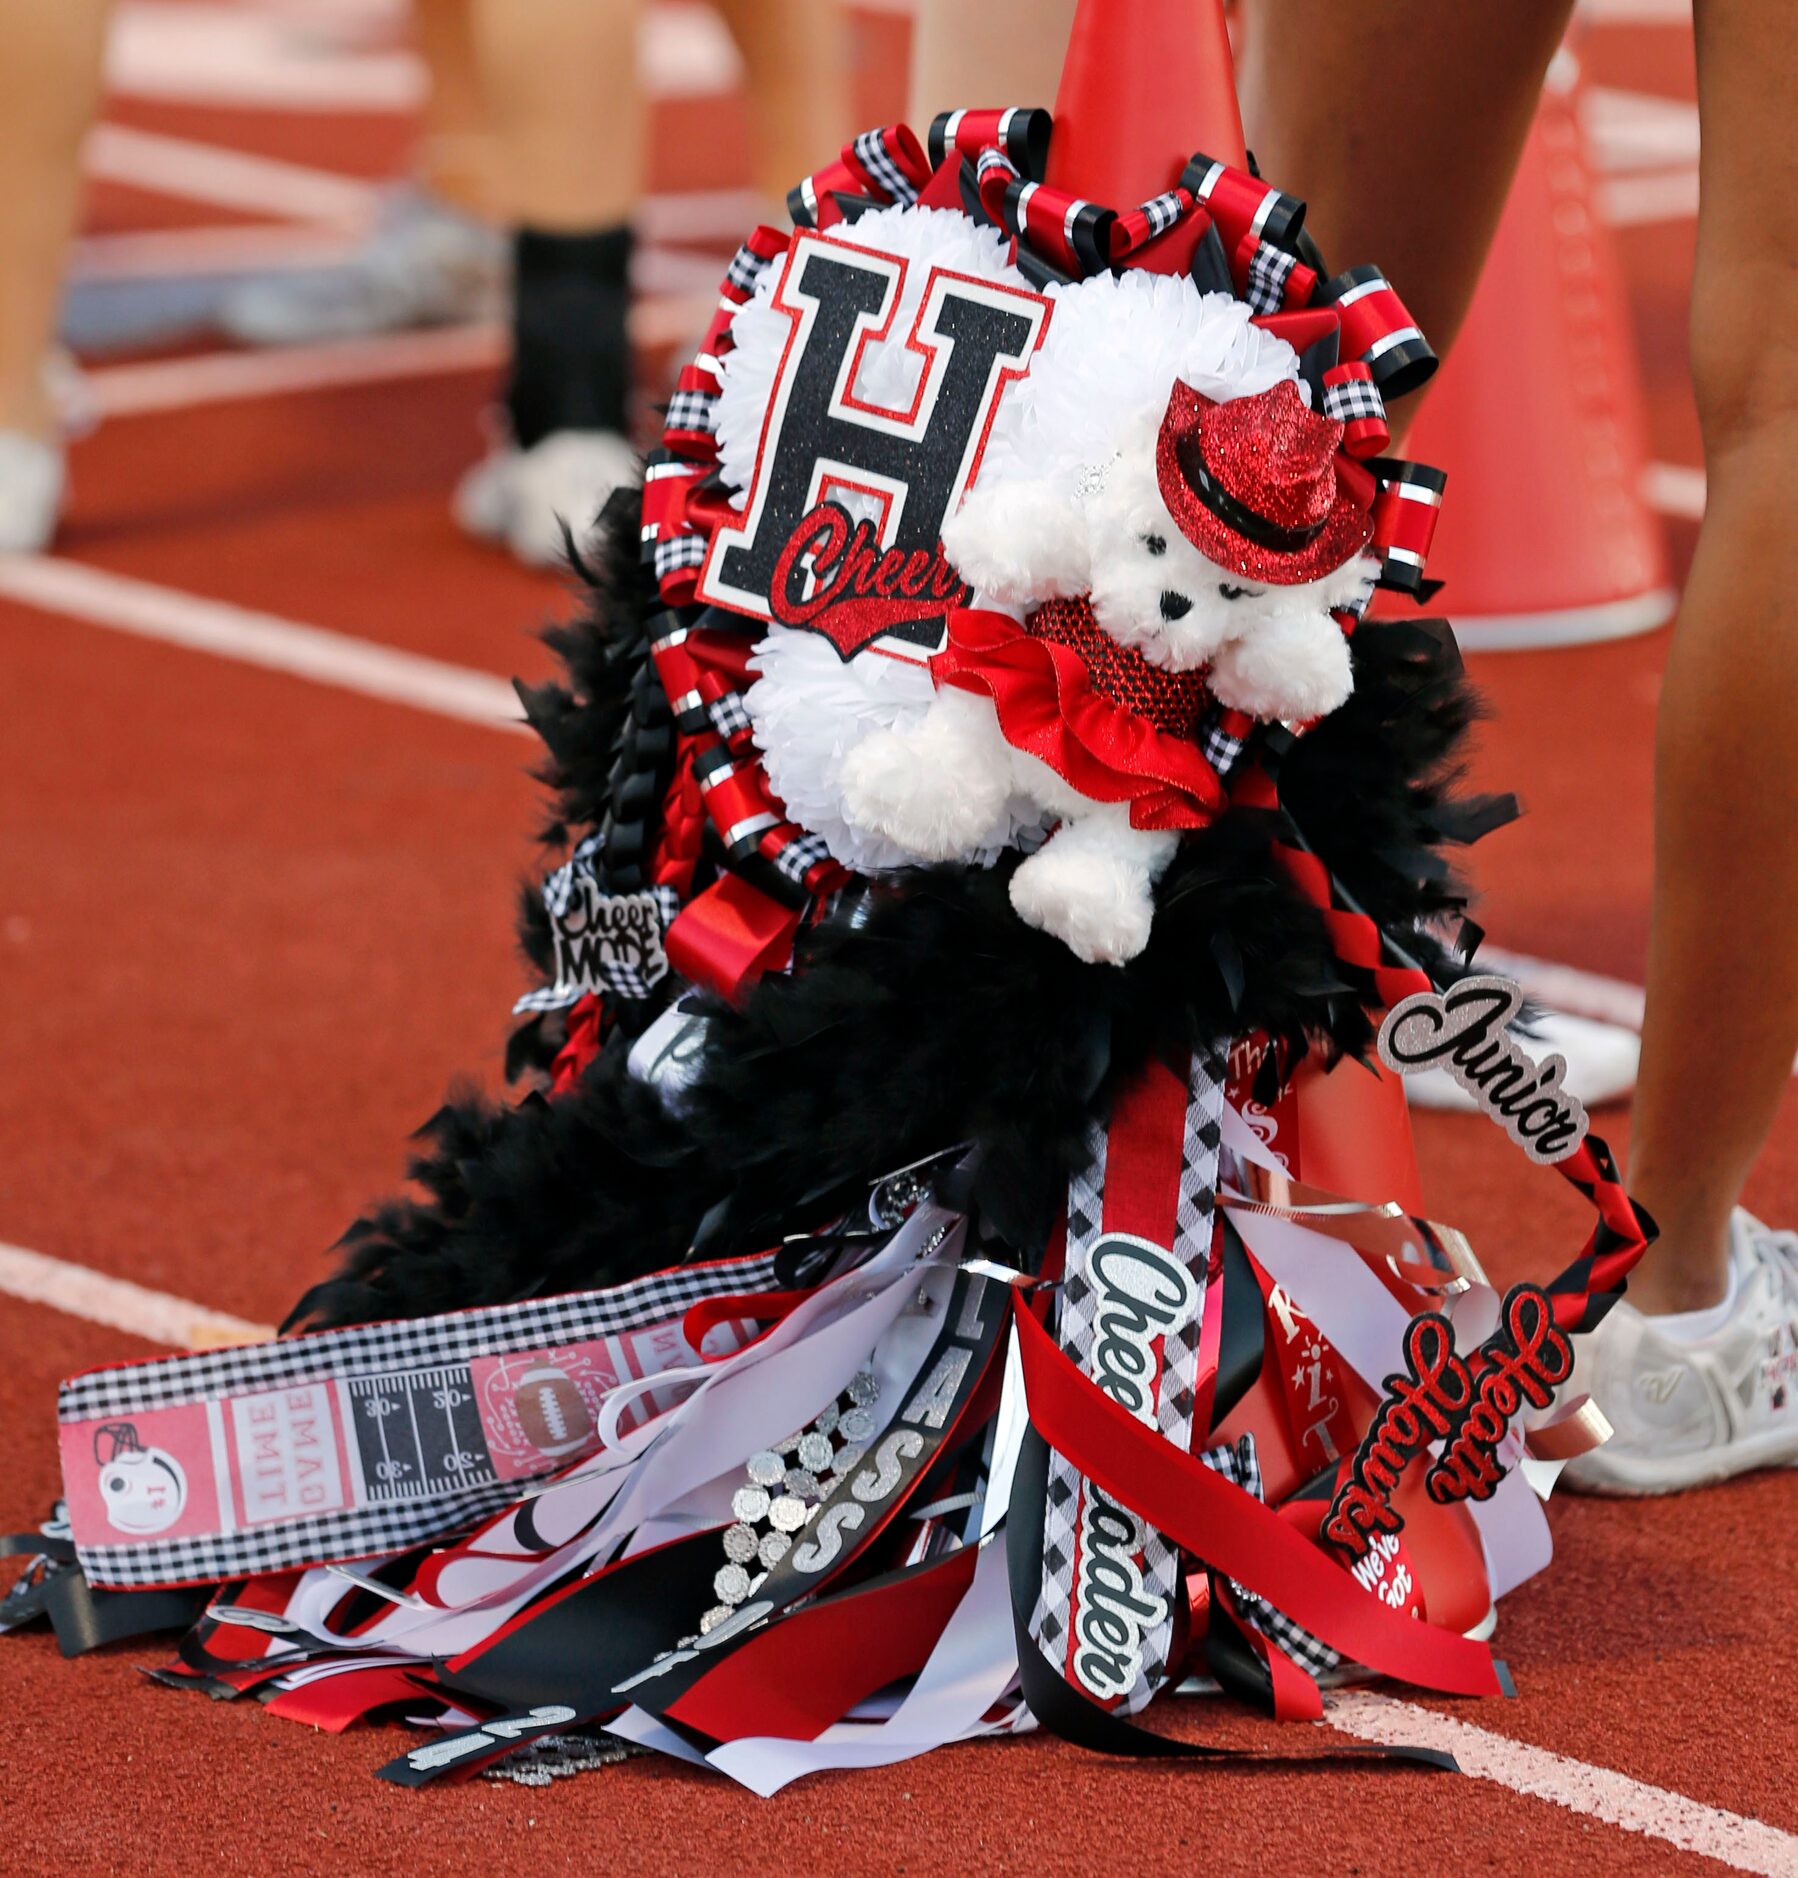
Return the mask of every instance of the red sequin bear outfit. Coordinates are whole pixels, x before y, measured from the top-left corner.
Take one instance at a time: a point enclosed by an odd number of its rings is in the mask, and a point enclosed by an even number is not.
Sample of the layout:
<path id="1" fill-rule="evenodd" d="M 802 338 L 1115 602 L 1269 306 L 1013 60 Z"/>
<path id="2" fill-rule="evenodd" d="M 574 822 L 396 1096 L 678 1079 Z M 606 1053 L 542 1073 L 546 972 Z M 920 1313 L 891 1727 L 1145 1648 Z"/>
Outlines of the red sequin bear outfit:
<path id="1" fill-rule="evenodd" d="M 959 609 L 949 617 L 947 649 L 932 663 L 935 681 L 991 697 L 1006 742 L 1044 762 L 1083 795 L 1096 801 L 1128 804 L 1131 824 L 1142 829 L 1179 830 L 1203 827 L 1223 806 L 1222 785 L 1193 738 L 1209 697 L 1202 671 L 1166 672 L 1108 636 L 1098 624 L 1088 599 L 1054 599 L 1031 613 L 1021 625 L 1005 614 L 978 608 Z"/>

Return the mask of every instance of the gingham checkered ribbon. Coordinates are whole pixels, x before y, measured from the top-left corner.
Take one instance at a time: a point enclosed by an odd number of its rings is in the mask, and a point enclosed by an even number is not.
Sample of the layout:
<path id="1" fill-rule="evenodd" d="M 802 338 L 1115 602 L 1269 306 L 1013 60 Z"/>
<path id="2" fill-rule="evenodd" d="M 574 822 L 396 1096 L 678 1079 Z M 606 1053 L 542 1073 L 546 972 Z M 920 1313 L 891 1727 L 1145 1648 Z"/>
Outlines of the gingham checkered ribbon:
<path id="1" fill-rule="evenodd" d="M 1255 729 L 1255 720 L 1246 713 L 1212 700 L 1199 724 L 1197 738 L 1202 753 L 1221 781 L 1227 781 L 1245 754 Z"/>
<path id="2" fill-rule="evenodd" d="M 1340 1667 L 1344 1660 L 1341 1654 L 1286 1617 L 1264 1598 L 1235 1579 L 1223 1579 L 1229 1588 L 1233 1611 L 1315 1679 Z M 1198 1458 L 1204 1465 L 1262 1501 L 1266 1500 L 1254 1434 L 1245 1432 L 1235 1444 L 1225 1444 L 1200 1452 Z"/>
<path id="3" fill-rule="evenodd" d="M 1182 1450 L 1191 1447 L 1199 1344 L 1212 1239 L 1226 1065 L 1223 1049 L 1195 1052 L 1184 1088 L 1159 1064 L 1121 1096 L 1108 1128 L 1091 1130 L 1089 1162 L 1070 1177 L 1066 1219 L 1066 1259 L 1056 1327 L 1061 1347 L 1102 1388 L 1114 1371 L 1106 1347 L 1120 1300 L 1108 1289 L 1121 1233 L 1146 1239 L 1186 1274 L 1183 1298 L 1167 1322 L 1156 1325 L 1160 1352 L 1133 1412 Z M 1050 1453 L 1046 1485 L 1041 1588 L 1030 1629 L 1047 1659 L 1067 1672 L 1079 1649 L 1083 1590 L 1079 1562 L 1090 1543 L 1094 1489 L 1060 1454 Z M 1118 1705 L 1130 1712 L 1142 1708 L 1166 1679 L 1179 1591 L 1180 1551 L 1153 1530 L 1143 1530 L 1138 1567 L 1145 1598 L 1160 1605 L 1162 1616 L 1141 1637 L 1140 1664 Z"/>
<path id="4" fill-rule="evenodd" d="M 804 179 L 788 193 L 787 208 L 795 227 L 824 230 L 871 207 L 913 203 L 929 180 L 932 168 L 922 145 L 908 127 L 900 125 L 862 133 L 843 148 L 836 162 Z"/>
<path id="5" fill-rule="evenodd" d="M 704 513 L 704 493 L 717 461 L 716 414 L 721 362 L 733 347 L 731 328 L 737 309 L 753 295 L 758 281 L 771 262 L 785 252 L 791 238 L 786 232 L 759 226 L 737 250 L 720 285 L 718 301 L 698 352 L 682 369 L 665 415 L 661 446 L 650 457 L 644 477 L 641 545 L 665 600 L 673 604 L 689 599 L 717 517 Z"/>
<path id="6" fill-rule="evenodd" d="M 1321 375 L 1323 414 L 1345 425 L 1344 449 L 1351 455 L 1361 459 L 1386 449 L 1390 436 L 1384 402 L 1374 381 L 1371 368 L 1360 361 L 1351 361 L 1327 368 Z"/>
<path id="7" fill-rule="evenodd" d="M 160 1412 L 211 1404 L 210 1420 L 222 1424 L 233 1401 L 272 1402 L 303 1391 L 344 1404 L 364 1404 L 379 1395 L 408 1402 L 451 1381 L 466 1391 L 469 1364 L 479 1359 L 558 1350 L 674 1324 L 700 1299 L 778 1290 L 774 1252 L 675 1268 L 614 1288 L 416 1319 L 364 1325 L 88 1372 L 61 1385 L 57 1415 L 65 1433 L 65 1467 L 84 1464 L 92 1445 L 86 1431 L 96 1424 L 134 1424 Z M 93 1585 L 126 1588 L 220 1580 L 337 1560 L 387 1554 L 453 1531 L 520 1496 L 520 1475 L 500 1479 L 477 1430 L 475 1448 L 433 1483 L 371 1484 L 355 1504 L 316 1516 L 232 1523 L 215 1508 L 210 1530 L 125 1544 L 98 1542 L 92 1529 L 74 1531 L 78 1558 Z M 92 1497 L 70 1493 L 72 1508 Z M 544 1457 L 539 1472 L 557 1464 Z"/>
<path id="8" fill-rule="evenodd" d="M 663 629 L 651 643 L 651 657 L 674 714 L 676 729 L 688 742 L 690 766 L 706 815 L 735 865 L 761 860 L 803 900 L 836 889 L 848 874 L 830 858 L 822 841 L 792 822 L 766 782 L 741 694 L 754 677 L 747 663 L 752 642 L 728 617 L 709 610 L 698 617 L 712 624 L 682 624 L 688 612 L 664 614 Z"/>
<path id="9" fill-rule="evenodd" d="M 1321 914 L 1337 959 L 1370 1004 L 1389 1009 L 1408 996 L 1437 990 L 1434 980 L 1362 908 L 1305 840 L 1279 802 L 1274 780 L 1265 766 L 1247 775 L 1233 798 L 1242 805 L 1279 810 L 1285 816 L 1286 838 L 1274 844 L 1273 853 L 1297 891 Z M 1553 1165 L 1590 1203 L 1598 1216 L 1581 1254 L 1547 1287 L 1557 1325 L 1569 1334 L 1594 1330 L 1620 1296 L 1627 1277 L 1656 1235 L 1654 1225 L 1629 1197 L 1607 1143 L 1588 1132 L 1573 1153 Z"/>
<path id="10" fill-rule="evenodd" d="M 654 886 L 619 896 L 600 891 L 597 875 L 604 840 L 597 832 L 583 839 L 566 863 L 548 875 L 541 890 L 551 929 L 557 973 L 552 983 L 522 996 L 514 1005 L 514 1015 L 564 1009 L 591 993 L 609 993 L 625 999 L 646 999 L 668 971 L 662 938 L 679 909 L 679 896 L 672 887 Z M 610 943 L 592 924 L 593 914 L 609 907 L 629 907 L 639 941 L 624 945 Z"/>
<path id="11" fill-rule="evenodd" d="M 1258 243 L 1250 259 L 1242 296 L 1256 313 L 1270 313 L 1280 310 L 1286 303 L 1286 287 L 1293 270 L 1300 266 L 1297 258 L 1265 243 Z"/>

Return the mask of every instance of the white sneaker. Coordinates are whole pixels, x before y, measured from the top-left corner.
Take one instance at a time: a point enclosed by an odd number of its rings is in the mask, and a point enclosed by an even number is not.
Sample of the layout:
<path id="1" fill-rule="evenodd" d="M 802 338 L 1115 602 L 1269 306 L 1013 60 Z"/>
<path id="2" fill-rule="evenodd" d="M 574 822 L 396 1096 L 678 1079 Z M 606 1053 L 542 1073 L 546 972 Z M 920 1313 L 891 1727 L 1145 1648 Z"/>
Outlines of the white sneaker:
<path id="1" fill-rule="evenodd" d="M 1771 1231 L 1739 1207 L 1731 1218 L 1731 1295 L 1717 1311 L 1664 1318 L 1644 1315 L 1623 1301 L 1613 1307 L 1596 1333 L 1580 1340 L 1574 1386 L 1589 1391 L 1617 1431 L 1610 1442 L 1569 1464 L 1563 1477 L 1578 1490 L 1625 1495 L 1661 1494 L 1713 1483 L 1753 1469 L 1798 1463 L 1798 1233 Z"/>
<path id="2" fill-rule="evenodd" d="M 364 245 L 340 265 L 271 271 L 249 278 L 224 295 L 217 308 L 217 325 L 227 336 L 252 346 L 280 346 L 313 343 L 494 318 L 503 306 L 507 282 L 507 244 L 502 234 L 413 184 L 390 190 Z"/>
<path id="3" fill-rule="evenodd" d="M 639 457 L 627 439 L 613 432 L 561 431 L 551 434 L 526 451 L 502 444 L 463 476 L 454 496 L 454 512 L 463 529 L 479 538 L 504 543 L 521 560 L 532 566 L 558 566 L 565 556 L 564 521 L 578 548 L 584 545 L 611 493 L 639 475 Z"/>
<path id="4" fill-rule="evenodd" d="M 0 430 L 0 553 L 39 553 L 47 548 L 55 531 L 67 478 L 63 448 L 20 432 Z"/>
<path id="5" fill-rule="evenodd" d="M 1640 1054 L 1640 1038 L 1633 1030 L 1553 1011 L 1542 1011 L 1531 1021 L 1528 1032 L 1514 1031 L 1511 1037 L 1527 1055 L 1538 1062 L 1549 1054 L 1560 1054 L 1567 1064 L 1564 1086 L 1589 1108 L 1624 1099 L 1634 1090 Z M 1473 1113 L 1480 1108 L 1474 1097 L 1444 1070 L 1431 1069 L 1405 1078 L 1406 1097 L 1412 1106 L 1425 1109 Z"/>

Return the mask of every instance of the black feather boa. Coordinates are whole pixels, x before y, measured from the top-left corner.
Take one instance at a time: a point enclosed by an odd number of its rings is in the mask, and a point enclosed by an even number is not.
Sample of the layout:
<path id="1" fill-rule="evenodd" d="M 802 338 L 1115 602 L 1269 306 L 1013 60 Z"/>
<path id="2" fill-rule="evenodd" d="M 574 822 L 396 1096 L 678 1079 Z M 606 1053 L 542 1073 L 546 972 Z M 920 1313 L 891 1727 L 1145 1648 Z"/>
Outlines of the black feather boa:
<path id="1" fill-rule="evenodd" d="M 739 1011 L 713 1004 L 702 1071 L 678 1121 L 624 1069 L 628 1042 L 648 1013 L 615 1031 L 577 1090 L 552 1101 L 535 1092 L 513 1108 L 456 1097 L 427 1124 L 411 1173 L 424 1197 L 389 1201 L 350 1229 L 337 1276 L 309 1292 L 289 1321 L 312 1326 L 418 1314 L 617 1282 L 689 1256 L 751 1250 L 825 1220 L 878 1177 L 959 1142 L 980 1144 L 970 1201 L 989 1229 L 1029 1256 L 1040 1247 L 1091 1120 L 1148 1056 L 1258 1029 L 1284 1041 L 1288 1065 L 1308 1048 L 1360 1056 L 1372 1045 L 1373 1019 L 1337 970 L 1320 916 L 1291 890 L 1268 852 L 1276 818 L 1238 807 L 1184 841 L 1162 884 L 1149 946 L 1124 968 L 1088 965 L 1015 917 L 1007 897 L 1008 870 L 922 869 L 851 894 L 803 938 L 791 973 L 762 980 Z M 1443 849 L 1475 839 L 1507 816 L 1507 802 L 1456 796 L 1457 757 L 1476 706 L 1441 622 L 1366 623 L 1354 639 L 1356 687 L 1350 701 L 1287 752 L 1280 796 L 1306 838 L 1365 909 L 1441 975 L 1457 968 L 1433 930 L 1460 911 L 1463 896 Z M 569 678 L 524 695 L 550 753 L 554 843 L 611 814 L 655 599 L 635 567 L 635 505 L 616 508 L 587 618 L 550 634 Z M 540 1067 L 559 1041 L 559 1029 L 537 1023 L 514 1038 L 513 1063 Z M 544 966 L 540 903 L 526 894 L 525 951 Z"/>

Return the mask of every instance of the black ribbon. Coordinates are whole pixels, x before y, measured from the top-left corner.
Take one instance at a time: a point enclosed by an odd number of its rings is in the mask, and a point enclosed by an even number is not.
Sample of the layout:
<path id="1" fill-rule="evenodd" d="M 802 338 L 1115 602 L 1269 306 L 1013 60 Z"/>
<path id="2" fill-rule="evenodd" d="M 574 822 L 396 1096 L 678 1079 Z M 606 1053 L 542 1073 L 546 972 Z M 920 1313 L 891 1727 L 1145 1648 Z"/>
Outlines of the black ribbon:
<path id="1" fill-rule="evenodd" d="M 943 1457 L 964 1439 L 963 1415 L 981 1385 L 1010 1317 L 1003 1283 L 962 1271 L 948 1295 L 942 1329 L 908 1387 L 907 1402 L 878 1437 L 866 1444 L 865 1458 L 839 1482 L 752 1595 L 754 1602 L 773 1605 L 767 1621 L 776 1622 L 825 1586 L 839 1583 L 848 1569 L 866 1557 Z M 620 1691 L 645 1710 L 664 1718 L 667 1709 L 761 1627 L 752 1624 L 713 1648 L 699 1647 L 688 1662 L 673 1664 L 662 1674 Z M 822 1536 L 840 1547 L 818 1570 L 801 1570 L 800 1557 L 818 1546 Z M 894 1479 L 884 1493 L 877 1495 L 867 1479 L 891 1469 Z M 962 1362 L 946 1389 L 937 1380 L 957 1357 Z M 839 1510 L 860 1516 L 855 1523 L 836 1524 Z M 895 1443 L 895 1431 L 911 1438 Z M 965 1323 L 971 1305 L 975 1321 Z"/>
<path id="2" fill-rule="evenodd" d="M 74 1657 L 106 1645 L 127 1641 L 158 1632 L 184 1630 L 192 1625 L 203 1609 L 211 1589 L 117 1592 L 92 1589 L 79 1566 L 61 1566 L 46 1573 L 41 1585 L 44 1613 L 50 1618 L 62 1656 Z"/>

